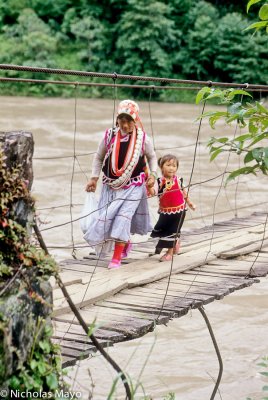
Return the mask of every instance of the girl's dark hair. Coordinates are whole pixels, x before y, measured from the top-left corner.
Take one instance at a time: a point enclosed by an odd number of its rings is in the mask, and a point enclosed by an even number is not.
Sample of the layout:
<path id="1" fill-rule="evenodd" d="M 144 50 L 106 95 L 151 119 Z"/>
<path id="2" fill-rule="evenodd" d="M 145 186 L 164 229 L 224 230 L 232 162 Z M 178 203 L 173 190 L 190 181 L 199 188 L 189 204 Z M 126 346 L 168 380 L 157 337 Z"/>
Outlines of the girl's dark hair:
<path id="1" fill-rule="evenodd" d="M 159 158 L 158 161 L 158 166 L 159 166 L 161 170 L 165 162 L 172 160 L 175 160 L 177 164 L 177 167 L 179 167 L 179 161 L 177 157 L 175 155 L 171 154 L 166 154 L 168 155 L 164 155 L 164 156 Z"/>

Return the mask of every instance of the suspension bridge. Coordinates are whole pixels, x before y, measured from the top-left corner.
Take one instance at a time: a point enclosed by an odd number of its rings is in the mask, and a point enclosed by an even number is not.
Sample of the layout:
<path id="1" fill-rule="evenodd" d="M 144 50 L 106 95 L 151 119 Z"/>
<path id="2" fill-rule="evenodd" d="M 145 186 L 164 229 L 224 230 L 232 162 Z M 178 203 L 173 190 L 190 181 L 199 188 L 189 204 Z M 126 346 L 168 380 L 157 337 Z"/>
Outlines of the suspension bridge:
<path id="1" fill-rule="evenodd" d="M 219 300 L 233 292 L 258 282 L 258 277 L 266 276 L 268 272 L 268 229 L 266 225 L 267 213 L 254 213 L 248 218 L 236 218 L 199 229 L 193 229 L 183 236 L 181 253 L 173 258 L 172 262 L 159 262 L 159 256 L 153 255 L 154 249 L 153 241 L 149 241 L 141 246 L 135 246 L 121 268 L 117 270 L 107 270 L 109 259 L 100 259 L 92 255 L 79 260 L 67 259 L 60 264 L 60 275 L 73 301 L 89 327 L 104 346 L 110 346 L 118 342 L 134 339 L 154 330 L 157 324 L 166 324 L 171 320 L 182 316 L 192 309 L 201 307 L 215 300 Z M 97 351 L 71 311 L 61 289 L 57 287 L 56 282 L 52 282 L 54 302 L 54 340 L 61 345 L 64 366 L 74 365 L 78 359 L 84 359 Z"/>
<path id="2" fill-rule="evenodd" d="M 79 360 L 89 357 L 98 350 L 89 336 L 94 334 L 103 348 L 120 342 L 137 338 L 155 329 L 157 324 L 166 324 L 171 320 L 182 316 L 194 308 L 201 310 L 203 306 L 215 300 L 219 300 L 233 292 L 258 282 L 258 278 L 268 274 L 268 241 L 267 212 L 256 212 L 245 218 L 235 218 L 214 224 L 215 206 L 213 212 L 213 224 L 185 231 L 182 236 L 182 248 L 180 254 L 173 257 L 171 262 L 159 262 L 159 256 L 154 255 L 154 242 L 149 240 L 145 243 L 135 245 L 132 251 L 119 270 L 107 270 L 109 259 L 99 258 L 92 254 L 80 259 L 67 259 L 60 263 L 60 277 L 74 304 L 88 327 L 90 334 L 87 335 L 77 318 L 70 309 L 70 305 L 55 279 L 51 278 L 53 288 L 54 306 L 53 318 L 54 332 L 53 340 L 61 346 L 64 367 L 75 364 Z M 197 90 L 204 86 L 240 88 L 259 93 L 268 91 L 267 85 L 233 84 L 218 82 L 189 81 L 173 79 L 131 76 L 127 75 L 97 73 L 6 65 L 0 64 L 0 70 L 69 75 L 90 78 L 111 79 L 112 83 L 87 82 L 0 77 L 0 82 L 16 82 L 38 84 L 73 85 L 77 101 L 77 86 L 109 86 L 115 91 L 119 87 L 149 90 L 150 95 L 149 108 L 153 90 Z M 73 201 L 73 184 L 75 162 L 79 164 L 75 146 L 77 117 L 77 105 L 75 101 L 75 118 L 74 145 L 72 157 L 72 169 L 70 199 L 70 225 L 74 222 L 72 213 Z M 196 140 L 189 188 L 194 185 L 191 180 L 195 164 L 197 145 L 200 145 L 200 123 Z M 119 79 L 134 81 L 154 82 L 156 85 L 118 84 Z M 227 163 L 224 172 L 210 179 L 217 179 L 227 173 Z M 76 247 L 72 235 L 72 248 Z M 43 231 L 57 227 L 44 228 Z M 44 157 L 48 160 L 54 157 Z M 199 181 L 199 185 L 206 183 Z M 153 129 L 151 120 L 152 135 Z"/>

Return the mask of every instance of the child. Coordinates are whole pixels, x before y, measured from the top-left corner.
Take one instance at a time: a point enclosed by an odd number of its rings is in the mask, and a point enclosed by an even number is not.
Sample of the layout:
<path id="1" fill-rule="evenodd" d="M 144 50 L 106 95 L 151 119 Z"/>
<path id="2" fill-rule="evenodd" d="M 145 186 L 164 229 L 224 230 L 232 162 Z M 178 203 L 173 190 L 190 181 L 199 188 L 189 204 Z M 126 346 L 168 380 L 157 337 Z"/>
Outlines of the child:
<path id="1" fill-rule="evenodd" d="M 99 214 L 89 228 L 84 237 L 89 244 L 97 247 L 102 242 L 100 253 L 105 254 L 114 247 L 113 255 L 108 267 L 110 269 L 115 269 L 121 267 L 121 259 L 127 255 L 131 248 L 130 239 L 130 234 L 147 234 L 151 229 L 145 186 L 154 187 L 157 165 L 157 160 L 151 140 L 144 131 L 139 115 L 139 108 L 136 102 L 129 100 L 123 100 L 119 105 L 117 114 L 116 127 L 112 129 L 107 129 L 100 143 L 93 161 L 92 176 L 86 185 L 86 192 L 95 191 L 100 173 L 103 172 L 102 187 L 99 205 Z M 150 176 L 147 170 L 147 161 L 150 169 Z"/>
<path id="2" fill-rule="evenodd" d="M 158 242 L 155 253 L 159 255 L 163 248 L 168 248 L 167 252 L 160 258 L 160 261 L 171 261 L 173 254 L 178 254 L 179 250 L 179 243 L 180 231 L 185 217 L 186 203 L 194 211 L 196 207 L 189 199 L 186 189 L 183 188 L 183 179 L 176 175 L 179 165 L 177 157 L 171 154 L 167 154 L 158 160 L 158 164 L 162 172 L 162 177 L 157 179 L 157 191 L 153 188 L 147 188 L 150 195 L 158 194 L 159 198 L 159 218 L 150 236 L 162 238 Z"/>

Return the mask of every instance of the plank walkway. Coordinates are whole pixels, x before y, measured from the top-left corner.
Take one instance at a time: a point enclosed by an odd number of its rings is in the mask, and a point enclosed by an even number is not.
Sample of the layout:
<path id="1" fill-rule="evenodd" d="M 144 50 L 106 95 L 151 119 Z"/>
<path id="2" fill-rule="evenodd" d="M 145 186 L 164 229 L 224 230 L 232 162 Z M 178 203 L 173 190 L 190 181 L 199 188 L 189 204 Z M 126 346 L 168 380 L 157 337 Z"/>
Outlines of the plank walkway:
<path id="1" fill-rule="evenodd" d="M 88 325 L 96 324 L 95 335 L 106 348 L 114 343 L 137 338 L 153 330 L 157 324 L 167 324 L 169 320 L 183 316 L 190 310 L 220 299 L 236 290 L 249 286 L 258 281 L 257 277 L 266 276 L 268 272 L 268 223 L 266 227 L 267 214 L 255 213 L 247 218 L 237 218 L 224 222 L 189 231 L 183 233 L 181 253 L 173 258 L 173 262 L 159 262 L 159 256 L 153 255 L 154 243 L 150 241 L 136 245 L 121 268 L 117 270 L 107 270 L 109 258 L 99 259 L 92 255 L 80 260 L 69 259 L 61 263 L 61 277 L 68 291 Z M 61 346 L 64 367 L 75 364 L 77 360 L 89 357 L 96 350 L 72 313 L 61 291 L 52 280 L 54 300 L 54 335 L 53 340 Z"/>

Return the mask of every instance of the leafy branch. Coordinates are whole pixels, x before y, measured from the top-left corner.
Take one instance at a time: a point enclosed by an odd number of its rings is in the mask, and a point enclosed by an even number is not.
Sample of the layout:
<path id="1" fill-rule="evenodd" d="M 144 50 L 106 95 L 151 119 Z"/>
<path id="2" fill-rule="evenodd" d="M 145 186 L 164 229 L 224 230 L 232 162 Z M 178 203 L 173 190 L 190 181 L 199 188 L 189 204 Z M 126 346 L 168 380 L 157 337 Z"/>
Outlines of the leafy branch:
<path id="1" fill-rule="evenodd" d="M 236 101 L 237 95 L 252 98 L 249 93 L 243 90 L 230 89 L 224 90 L 205 87 L 198 92 L 196 99 L 197 104 L 203 101 L 207 101 L 211 99 L 218 99 L 218 103 L 227 106 L 226 111 L 212 111 L 204 113 L 200 118 L 208 118 L 211 128 L 215 130 L 215 125 L 218 120 L 224 119 L 225 123 L 230 125 L 235 121 L 240 128 L 245 128 L 248 132 L 232 139 L 225 137 L 216 138 L 212 137 L 208 144 L 210 155 L 210 161 L 212 161 L 220 154 L 224 152 L 232 152 L 238 155 L 243 154 L 244 167 L 231 172 L 228 177 L 226 183 L 240 175 L 251 174 L 256 175 L 259 171 L 266 175 L 268 172 L 268 147 L 264 145 L 268 137 L 268 109 L 258 101 L 251 102 Z"/>
<path id="2" fill-rule="evenodd" d="M 263 4 L 259 10 L 258 16 L 259 16 L 260 21 L 252 24 L 247 27 L 246 30 L 253 29 L 258 30 L 262 28 L 266 28 L 266 32 L 268 33 L 268 4 Z M 249 10 L 253 4 L 256 4 L 260 2 L 262 0 L 250 0 L 247 5 L 247 12 L 248 14 Z"/>

